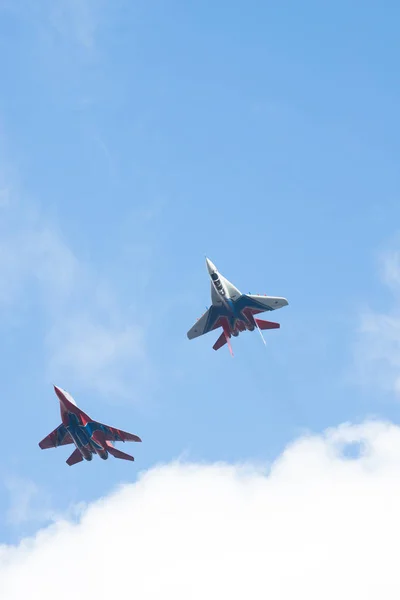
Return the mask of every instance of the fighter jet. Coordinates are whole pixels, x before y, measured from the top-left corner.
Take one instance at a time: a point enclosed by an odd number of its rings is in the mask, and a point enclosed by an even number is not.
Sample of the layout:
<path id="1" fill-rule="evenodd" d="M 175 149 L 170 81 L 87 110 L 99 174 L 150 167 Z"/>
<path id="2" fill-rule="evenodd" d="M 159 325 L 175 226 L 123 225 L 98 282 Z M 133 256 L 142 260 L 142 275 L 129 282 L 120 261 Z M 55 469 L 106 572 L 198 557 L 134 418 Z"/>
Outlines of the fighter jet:
<path id="1" fill-rule="evenodd" d="M 105 461 L 110 454 L 117 458 L 134 461 L 134 457 L 127 454 L 115 448 L 112 443 L 118 441 L 130 441 L 141 442 L 141 439 L 137 436 L 92 420 L 89 416 L 79 409 L 71 395 L 59 387 L 53 386 L 59 400 L 62 423 L 39 443 L 40 448 L 45 449 L 71 444 L 75 444 L 76 448 L 66 462 L 70 466 L 84 460 L 91 461 L 95 453 Z"/>
<path id="2" fill-rule="evenodd" d="M 242 294 L 236 287 L 220 274 L 210 259 L 206 258 L 207 269 L 211 279 L 211 296 L 212 304 L 192 328 L 187 333 L 189 340 L 198 337 L 222 326 L 223 332 L 213 346 L 214 350 L 217 350 L 227 343 L 231 354 L 233 353 L 230 341 L 231 336 L 237 337 L 240 332 L 247 330 L 252 331 L 257 328 L 264 342 L 261 330 L 280 328 L 280 324 L 253 318 L 256 314 L 281 308 L 289 303 L 284 297 L 277 297 L 247 294 Z"/>

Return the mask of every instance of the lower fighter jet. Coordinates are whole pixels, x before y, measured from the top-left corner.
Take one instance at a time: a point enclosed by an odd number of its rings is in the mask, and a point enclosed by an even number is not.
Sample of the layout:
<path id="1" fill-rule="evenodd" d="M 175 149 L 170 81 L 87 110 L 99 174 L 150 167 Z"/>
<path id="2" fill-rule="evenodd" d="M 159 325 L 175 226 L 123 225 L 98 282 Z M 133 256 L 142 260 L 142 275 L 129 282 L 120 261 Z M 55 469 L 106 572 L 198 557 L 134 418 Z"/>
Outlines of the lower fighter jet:
<path id="1" fill-rule="evenodd" d="M 70 466 L 84 460 L 91 461 L 94 454 L 98 454 L 104 461 L 110 454 L 117 458 L 134 461 L 134 457 L 127 454 L 115 448 L 112 443 L 118 441 L 130 441 L 141 442 L 141 439 L 137 436 L 92 420 L 88 415 L 78 408 L 71 395 L 59 387 L 53 386 L 59 400 L 62 423 L 39 443 L 40 448 L 45 449 L 71 444 L 75 444 L 76 448 L 66 462 Z"/>
<path id="2" fill-rule="evenodd" d="M 261 330 L 280 328 L 280 324 L 253 318 L 256 314 L 281 308 L 289 303 L 284 297 L 276 297 L 247 294 L 242 294 L 237 288 L 218 272 L 217 267 L 206 257 L 206 264 L 211 280 L 211 296 L 212 304 L 192 328 L 187 333 L 189 340 L 198 337 L 222 326 L 223 332 L 214 345 L 214 350 L 218 350 L 227 342 L 231 355 L 233 353 L 230 341 L 231 336 L 237 337 L 240 332 L 247 330 L 252 331 L 257 327 L 264 342 Z"/>

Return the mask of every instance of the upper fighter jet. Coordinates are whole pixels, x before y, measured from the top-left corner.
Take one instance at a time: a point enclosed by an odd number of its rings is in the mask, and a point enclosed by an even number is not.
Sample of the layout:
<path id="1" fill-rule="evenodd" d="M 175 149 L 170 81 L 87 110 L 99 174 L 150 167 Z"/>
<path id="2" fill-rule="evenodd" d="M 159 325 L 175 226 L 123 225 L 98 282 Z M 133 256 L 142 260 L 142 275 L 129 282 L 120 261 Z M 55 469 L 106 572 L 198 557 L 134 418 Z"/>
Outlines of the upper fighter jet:
<path id="1" fill-rule="evenodd" d="M 189 339 L 195 338 L 218 328 L 222 326 L 223 332 L 214 345 L 214 350 L 219 350 L 226 342 L 232 355 L 233 355 L 230 339 L 232 335 L 236 337 L 244 330 L 252 331 L 257 327 L 262 337 L 261 330 L 279 328 L 280 324 L 253 318 L 255 315 L 262 312 L 275 310 L 287 306 L 288 302 L 286 298 L 246 294 L 242 294 L 237 288 L 218 272 L 217 267 L 206 257 L 206 264 L 211 280 L 211 295 L 212 305 L 187 333 Z"/>
<path id="2" fill-rule="evenodd" d="M 66 462 L 70 466 L 84 460 L 91 461 L 94 454 L 98 454 L 104 461 L 110 453 L 117 458 L 134 461 L 134 457 L 127 454 L 115 448 L 112 443 L 118 441 L 130 441 L 141 442 L 141 439 L 137 436 L 94 421 L 78 407 L 70 394 L 58 387 L 54 386 L 55 391 L 59 400 L 62 423 L 39 443 L 40 448 L 45 449 L 70 444 L 75 444 L 76 448 Z"/>

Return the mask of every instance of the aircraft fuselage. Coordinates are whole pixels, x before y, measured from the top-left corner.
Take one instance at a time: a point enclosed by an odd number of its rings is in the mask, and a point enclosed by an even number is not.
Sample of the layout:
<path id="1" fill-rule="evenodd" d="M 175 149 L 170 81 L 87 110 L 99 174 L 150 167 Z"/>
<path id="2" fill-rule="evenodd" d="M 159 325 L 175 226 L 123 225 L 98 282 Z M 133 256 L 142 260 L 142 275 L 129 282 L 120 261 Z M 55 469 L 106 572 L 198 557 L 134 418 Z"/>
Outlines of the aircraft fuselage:
<path id="1" fill-rule="evenodd" d="M 262 336 L 261 329 L 276 329 L 281 326 L 277 323 L 256 318 L 254 317 L 260 313 L 277 310 L 288 304 L 287 298 L 255 294 L 243 294 L 228 280 L 220 273 L 210 259 L 206 258 L 206 263 L 211 283 L 211 300 L 212 304 L 187 333 L 188 339 L 194 339 L 222 326 L 223 332 L 212 347 L 217 350 L 227 343 L 232 356 L 233 352 L 229 340 L 232 336 L 236 337 L 241 332 L 246 330 L 253 331 L 257 328 Z"/>
<path id="2" fill-rule="evenodd" d="M 68 411 L 65 425 L 67 430 L 71 437 L 75 445 L 85 460 L 91 461 L 95 453 L 99 455 L 105 461 L 108 457 L 108 450 L 103 446 L 99 440 L 95 439 L 95 430 L 91 427 L 92 423 L 89 422 L 84 425 L 80 417 L 74 413 Z"/>
<path id="3" fill-rule="evenodd" d="M 225 332 L 236 337 L 240 331 L 248 330 L 253 331 L 256 325 L 253 314 L 245 308 L 243 309 L 238 306 L 238 301 L 242 296 L 241 292 L 223 276 L 218 271 L 214 264 L 207 258 L 206 262 L 211 281 L 212 287 L 211 299 L 214 306 L 219 306 L 223 305 L 226 310 L 226 314 L 221 317 L 222 326 Z"/>
<path id="4" fill-rule="evenodd" d="M 73 444 L 75 449 L 66 461 L 69 466 L 75 465 L 83 460 L 91 461 L 94 453 L 105 461 L 110 454 L 116 458 L 130 461 L 134 461 L 134 457 L 116 448 L 113 443 L 126 441 L 141 442 L 139 436 L 94 420 L 78 407 L 70 394 L 58 386 L 53 386 L 59 401 L 59 405 L 61 416 L 61 424 L 38 443 L 41 449 L 53 448 L 63 445 Z"/>

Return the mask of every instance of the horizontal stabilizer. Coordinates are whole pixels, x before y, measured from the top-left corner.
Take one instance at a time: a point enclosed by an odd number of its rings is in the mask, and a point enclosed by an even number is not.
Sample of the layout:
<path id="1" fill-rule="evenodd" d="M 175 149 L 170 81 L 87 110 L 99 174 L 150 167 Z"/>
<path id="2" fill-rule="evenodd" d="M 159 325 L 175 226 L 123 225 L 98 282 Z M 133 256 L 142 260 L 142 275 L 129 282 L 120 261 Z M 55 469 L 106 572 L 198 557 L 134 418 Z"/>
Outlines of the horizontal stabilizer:
<path id="1" fill-rule="evenodd" d="M 74 451 L 66 461 L 66 463 L 70 466 L 71 466 L 78 463 L 83 461 L 83 458 L 81 452 L 80 452 L 77 447 Z"/>
<path id="2" fill-rule="evenodd" d="M 216 350 L 220 349 L 223 345 L 225 345 L 227 341 L 226 338 L 224 331 L 217 340 L 215 344 L 213 345 L 213 349 Z"/>
<path id="3" fill-rule="evenodd" d="M 262 330 L 275 329 L 280 328 L 280 324 L 278 323 L 267 321 L 262 320 L 258 319 L 255 319 L 256 323 L 260 330 Z"/>
<path id="4" fill-rule="evenodd" d="M 107 441 L 107 450 L 110 454 L 116 458 L 121 459 L 132 461 L 134 461 L 134 457 L 115 448 L 111 443 Z"/>

